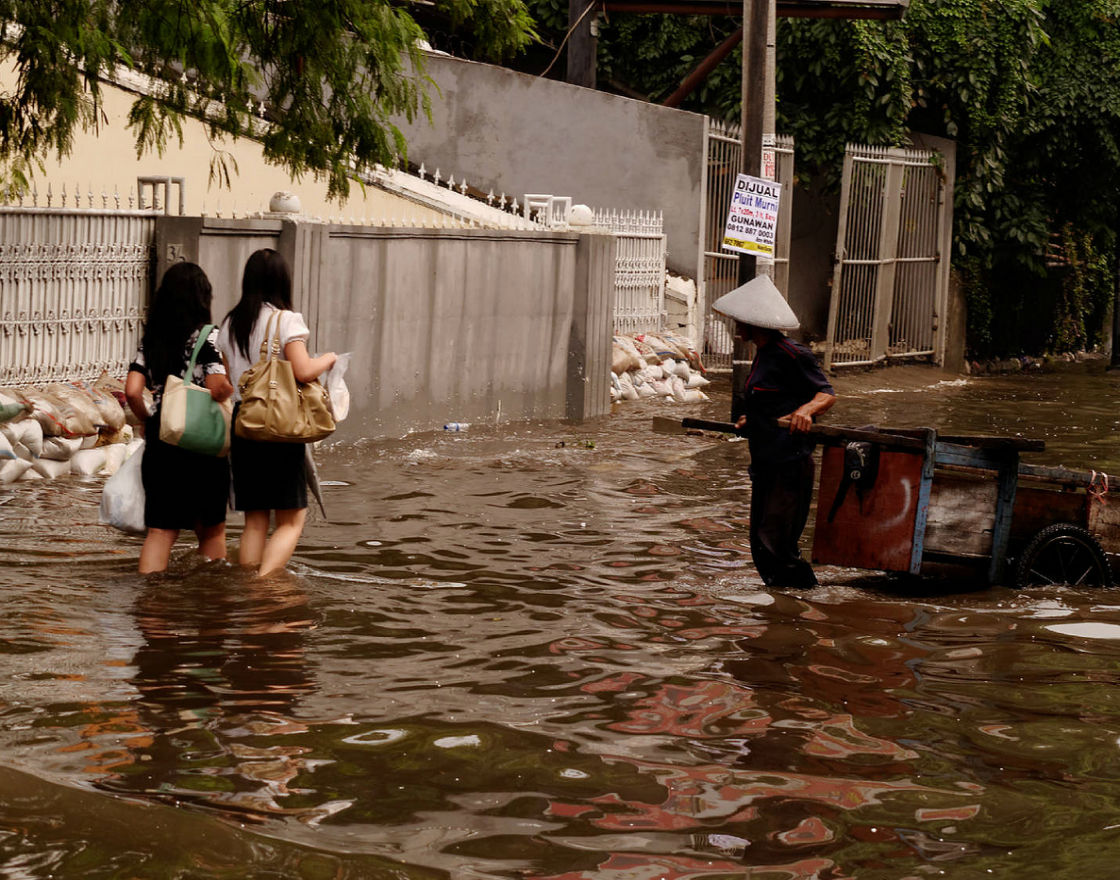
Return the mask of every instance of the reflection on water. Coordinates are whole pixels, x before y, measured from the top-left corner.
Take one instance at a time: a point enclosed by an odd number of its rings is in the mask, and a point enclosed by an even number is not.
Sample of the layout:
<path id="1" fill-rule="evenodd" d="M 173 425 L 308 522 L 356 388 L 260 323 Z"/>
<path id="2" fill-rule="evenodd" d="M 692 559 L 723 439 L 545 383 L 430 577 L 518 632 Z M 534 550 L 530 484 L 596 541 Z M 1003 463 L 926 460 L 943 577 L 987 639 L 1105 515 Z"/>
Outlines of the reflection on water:
<path id="1" fill-rule="evenodd" d="M 0 625 L 0 877 L 515 877 L 554 880 L 721 878 L 1109 877 L 1120 826 L 1120 710 L 1113 695 L 1120 680 L 1119 600 L 1109 594 L 1051 588 L 1024 591 L 902 580 L 865 572 L 824 568 L 818 590 L 768 591 L 749 567 L 744 443 L 650 434 L 650 418 L 666 408 L 636 402 L 595 423 L 501 426 L 325 449 L 319 455 L 330 519 L 313 514 L 291 574 L 259 582 L 226 564 L 200 564 L 184 546 L 168 576 L 147 580 L 133 574 L 139 543 L 95 525 L 99 481 L 30 482 L 0 489 L 0 578 L 6 612 Z M 1048 440 L 1038 463 L 1120 472 L 1115 440 L 1120 378 L 1104 372 L 955 381 L 918 369 L 841 379 L 836 424 L 936 425 L 948 433 L 1020 433 Z M 728 406 L 724 394 L 690 415 L 722 419 Z"/>

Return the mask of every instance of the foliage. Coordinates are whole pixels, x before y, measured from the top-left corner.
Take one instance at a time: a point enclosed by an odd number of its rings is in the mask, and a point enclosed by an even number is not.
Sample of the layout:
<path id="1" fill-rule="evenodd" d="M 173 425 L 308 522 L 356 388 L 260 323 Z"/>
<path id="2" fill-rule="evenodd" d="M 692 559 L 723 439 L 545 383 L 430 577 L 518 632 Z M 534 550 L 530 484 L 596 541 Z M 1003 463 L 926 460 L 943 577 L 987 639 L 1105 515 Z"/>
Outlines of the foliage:
<path id="1" fill-rule="evenodd" d="M 1098 250 L 1090 233 L 1076 231 L 1068 223 L 1063 230 L 1063 250 L 1068 263 L 1068 270 L 1063 274 L 1051 349 L 1058 352 L 1091 349 L 1100 339 L 1099 329 L 1111 303 L 1111 275 L 1108 257 Z"/>
<path id="2" fill-rule="evenodd" d="M 1053 239 L 1109 264 L 1120 224 L 1120 0 L 912 0 L 902 22 L 779 18 L 777 50 L 778 130 L 795 136 L 798 173 L 838 186 L 845 142 L 887 146 L 904 144 L 910 133 L 936 135 L 957 141 L 953 261 L 967 285 L 970 309 L 970 343 L 977 352 L 1002 353 L 1018 344 L 1004 333 L 1009 316 L 1028 315 L 1048 329 L 1039 335 L 1024 322 L 1024 333 L 1040 346 L 1062 338 L 1087 343 L 1093 330 L 1084 322 L 1101 319 L 1099 308 L 1082 309 L 1058 296 L 1047 257 Z M 602 25 L 599 69 L 609 71 L 612 83 L 661 101 L 740 23 L 737 16 L 703 18 L 616 15 Z M 720 64 L 702 87 L 682 107 L 738 122 L 741 53 L 737 50 Z M 1106 300 L 1114 284 L 1108 276 L 1092 270 L 1079 283 L 1093 304 Z M 533 0 L 533 11 L 557 0 Z M 1074 332 L 1070 320 L 1082 322 Z"/>
<path id="3" fill-rule="evenodd" d="M 153 89 L 135 100 L 130 115 L 138 152 L 163 149 L 171 137 L 181 139 L 181 119 L 188 114 L 207 120 L 211 135 L 253 136 L 262 140 L 265 158 L 297 176 L 307 172 L 326 178 L 330 197 L 346 196 L 353 165 L 397 163 L 406 150 L 403 137 L 391 119 L 428 110 L 420 45 L 425 32 L 404 6 L 385 0 L 97 0 L 0 0 L 0 24 L 5 29 L 0 55 L 16 72 L 16 88 L 0 95 L 0 158 L 14 184 L 26 183 L 27 174 L 50 153 L 68 154 L 76 129 L 94 129 L 102 122 L 101 81 L 120 67 L 152 77 Z M 471 28 L 481 53 L 497 57 L 516 51 L 532 38 L 531 22 L 521 0 L 435 0 L 450 27 Z"/>

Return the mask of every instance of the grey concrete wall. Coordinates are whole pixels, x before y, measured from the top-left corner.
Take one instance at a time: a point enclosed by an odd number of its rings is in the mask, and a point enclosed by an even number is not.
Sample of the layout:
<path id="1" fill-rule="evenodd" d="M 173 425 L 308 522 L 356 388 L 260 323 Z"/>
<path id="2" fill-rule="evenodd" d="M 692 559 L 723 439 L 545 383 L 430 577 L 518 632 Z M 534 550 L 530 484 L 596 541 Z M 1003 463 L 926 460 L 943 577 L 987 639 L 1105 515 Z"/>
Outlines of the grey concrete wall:
<path id="1" fill-rule="evenodd" d="M 310 316 L 319 348 L 353 352 L 348 385 L 354 406 L 337 439 L 439 429 L 445 422 L 510 420 L 560 418 L 566 413 L 568 343 L 572 318 L 577 235 L 563 234 L 546 239 L 519 234 L 440 230 L 422 231 L 373 230 L 366 228 L 309 228 L 319 273 L 317 307 Z"/>
<path id="2" fill-rule="evenodd" d="M 213 286 L 212 316 L 215 322 L 220 322 L 241 296 L 240 279 L 246 260 L 257 249 L 270 247 L 283 253 L 291 265 L 295 265 L 292 241 L 294 237 L 291 223 L 285 224 L 279 220 L 202 218 L 168 216 L 160 219 L 156 227 L 156 279 L 160 279 L 170 264 L 178 260 L 194 261 L 205 270 Z M 303 310 L 305 303 L 298 300 L 303 288 L 297 284 L 294 291 L 297 301 L 294 305 L 297 310 Z"/>
<path id="3" fill-rule="evenodd" d="M 612 355 L 612 327 L 617 240 L 613 235 L 580 235 L 576 256 L 576 281 L 574 288 L 573 316 L 568 351 L 567 406 L 566 416 L 571 419 L 580 419 L 603 414 L 610 409 L 610 367 Z"/>
<path id="4" fill-rule="evenodd" d="M 527 192 L 572 197 L 574 202 L 601 208 L 663 211 L 668 245 L 668 267 L 692 278 L 701 277 L 700 231 L 704 173 L 706 117 L 505 69 L 440 55 L 428 55 L 427 72 L 439 89 L 431 89 L 432 125 L 422 116 L 412 122 L 395 119 L 407 138 L 409 162 L 466 181 L 476 190 L 502 192 L 520 201 Z"/>
<path id="5" fill-rule="evenodd" d="M 162 270 L 175 254 L 200 263 L 210 276 L 215 292 L 213 315 L 219 320 L 238 299 L 244 261 L 258 247 L 273 247 L 287 255 L 293 270 L 295 307 L 304 313 L 312 332 L 309 349 L 353 353 L 347 378 L 352 401 L 350 413 L 332 439 L 343 441 L 438 429 L 448 421 L 484 422 L 591 417 L 609 412 L 610 332 L 615 240 L 610 236 L 512 231 L 440 229 L 391 229 L 264 220 L 165 219 L 159 225 L 157 254 Z"/>

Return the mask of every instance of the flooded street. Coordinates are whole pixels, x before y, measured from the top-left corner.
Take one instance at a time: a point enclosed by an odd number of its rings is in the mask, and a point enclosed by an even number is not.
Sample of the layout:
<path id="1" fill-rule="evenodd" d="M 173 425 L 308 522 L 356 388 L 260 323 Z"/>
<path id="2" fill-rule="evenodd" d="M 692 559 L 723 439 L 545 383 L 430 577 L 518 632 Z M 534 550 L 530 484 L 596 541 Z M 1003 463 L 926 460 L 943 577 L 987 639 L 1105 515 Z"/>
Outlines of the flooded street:
<path id="1" fill-rule="evenodd" d="M 140 542 L 97 524 L 101 480 L 64 479 L 0 487 L 0 877 L 22 880 L 113 878 L 531 878 L 535 880 L 1023 878 L 1111 878 L 1120 836 L 1120 592 L 906 582 L 873 572 L 820 568 L 818 589 L 767 590 L 749 563 L 745 442 L 652 433 L 652 416 L 728 417 L 726 381 L 707 404 L 686 407 L 632 401 L 595 423 L 493 425 L 322 449 L 317 455 L 329 517 L 313 511 L 290 574 L 256 582 L 226 564 L 196 565 L 182 542 L 171 575 L 147 580 L 134 573 Z M 1120 473 L 1120 373 L 1082 366 L 1064 373 L 960 379 L 913 367 L 841 377 L 831 425 L 936 426 L 945 433 L 1018 434 L 1047 441 L 1032 463 Z"/>

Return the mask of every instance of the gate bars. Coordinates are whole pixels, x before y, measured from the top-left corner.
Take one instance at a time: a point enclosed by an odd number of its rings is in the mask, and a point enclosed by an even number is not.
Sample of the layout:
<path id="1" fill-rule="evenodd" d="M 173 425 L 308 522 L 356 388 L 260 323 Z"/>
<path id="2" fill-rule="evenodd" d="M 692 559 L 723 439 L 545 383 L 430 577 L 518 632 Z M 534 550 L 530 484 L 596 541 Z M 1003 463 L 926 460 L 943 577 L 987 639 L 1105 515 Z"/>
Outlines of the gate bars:
<path id="1" fill-rule="evenodd" d="M 941 156 L 937 151 L 871 147 L 848 144 L 845 156 L 833 280 L 824 361 L 824 367 L 869 365 L 888 358 L 924 356 L 942 364 L 945 350 L 944 327 L 948 293 L 949 211 L 951 176 L 938 164 Z"/>
<path id="2" fill-rule="evenodd" d="M 156 212 L 6 207 L 0 209 L 0 385 L 14 385 L 97 378 L 104 370 L 123 377 L 137 342 L 150 282 Z"/>

